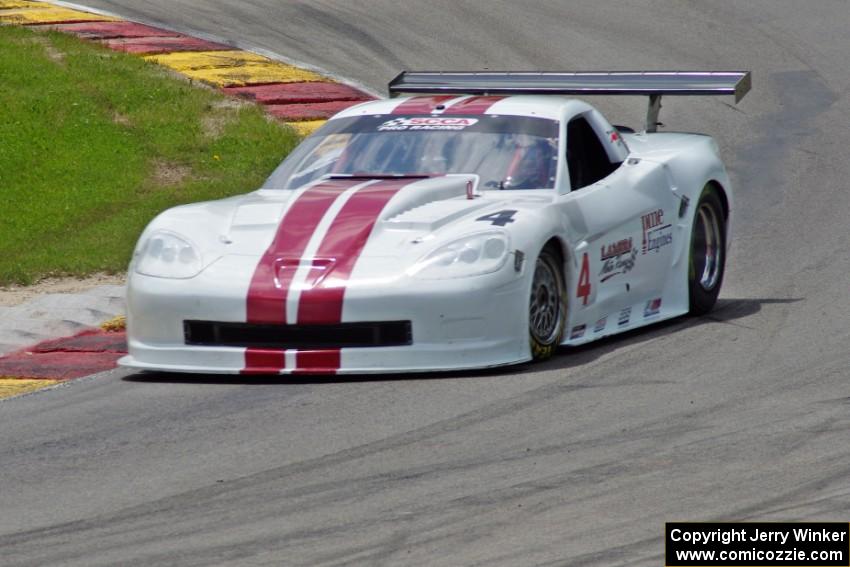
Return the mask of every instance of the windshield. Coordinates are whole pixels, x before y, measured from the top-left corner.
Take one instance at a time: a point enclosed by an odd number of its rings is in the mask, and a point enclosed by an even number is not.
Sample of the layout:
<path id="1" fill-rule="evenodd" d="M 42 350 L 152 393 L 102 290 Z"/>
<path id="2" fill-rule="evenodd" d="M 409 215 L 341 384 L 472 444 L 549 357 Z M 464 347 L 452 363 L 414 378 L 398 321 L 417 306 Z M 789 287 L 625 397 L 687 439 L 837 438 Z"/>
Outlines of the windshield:
<path id="1" fill-rule="evenodd" d="M 479 189 L 537 189 L 554 187 L 557 167 L 558 145 L 558 120 L 529 117 L 483 115 L 473 116 L 398 116 L 372 115 L 331 120 L 294 150 L 262 186 L 266 189 L 296 189 L 310 182 L 329 175 L 383 176 L 390 175 L 439 175 L 453 173 L 476 174 L 480 176 Z"/>

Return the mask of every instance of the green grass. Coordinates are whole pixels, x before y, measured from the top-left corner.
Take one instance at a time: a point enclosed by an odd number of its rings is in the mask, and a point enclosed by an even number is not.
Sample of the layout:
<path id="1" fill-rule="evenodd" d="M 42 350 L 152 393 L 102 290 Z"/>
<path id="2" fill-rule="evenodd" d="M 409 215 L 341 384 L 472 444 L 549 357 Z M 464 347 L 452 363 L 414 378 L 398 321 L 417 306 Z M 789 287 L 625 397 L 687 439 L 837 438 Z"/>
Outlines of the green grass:
<path id="1" fill-rule="evenodd" d="M 268 120 L 260 109 L 250 104 L 235 108 L 229 99 L 210 89 L 197 87 L 136 56 L 120 54 L 64 34 L 37 32 L 22 28 L 0 26 L 0 285 L 31 283 L 47 276 L 81 276 L 96 272 L 124 272 L 140 230 L 159 212 L 177 204 L 218 198 L 254 190 L 298 141 L 297 135 L 288 127 Z"/>

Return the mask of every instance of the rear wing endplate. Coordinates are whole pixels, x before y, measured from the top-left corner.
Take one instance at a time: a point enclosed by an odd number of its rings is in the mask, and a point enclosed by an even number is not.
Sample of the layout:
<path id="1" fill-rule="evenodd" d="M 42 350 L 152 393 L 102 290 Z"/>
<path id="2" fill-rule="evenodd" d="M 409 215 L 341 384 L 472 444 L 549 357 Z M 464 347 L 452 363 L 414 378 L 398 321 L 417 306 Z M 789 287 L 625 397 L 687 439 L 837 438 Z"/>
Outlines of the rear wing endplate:
<path id="1" fill-rule="evenodd" d="M 703 71 L 583 72 L 412 72 L 404 71 L 390 82 L 388 88 L 391 97 L 404 93 L 416 94 L 501 95 L 535 94 L 542 95 L 649 95 L 646 125 L 646 132 L 654 132 L 657 128 L 662 95 L 734 95 L 736 104 L 751 90 L 751 73 L 747 71 Z"/>

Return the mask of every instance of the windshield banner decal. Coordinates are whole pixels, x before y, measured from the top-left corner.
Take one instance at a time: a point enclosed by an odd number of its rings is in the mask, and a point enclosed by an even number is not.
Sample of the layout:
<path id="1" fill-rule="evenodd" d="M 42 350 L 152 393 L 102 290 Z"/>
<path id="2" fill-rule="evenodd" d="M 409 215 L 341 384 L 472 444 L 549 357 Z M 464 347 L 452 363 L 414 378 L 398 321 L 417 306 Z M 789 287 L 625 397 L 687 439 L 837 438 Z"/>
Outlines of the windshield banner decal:
<path id="1" fill-rule="evenodd" d="M 378 131 L 430 130 L 462 130 L 477 123 L 479 119 L 466 117 L 452 117 L 432 116 L 430 117 L 420 117 L 398 118 L 391 120 L 385 122 L 378 127 Z"/>

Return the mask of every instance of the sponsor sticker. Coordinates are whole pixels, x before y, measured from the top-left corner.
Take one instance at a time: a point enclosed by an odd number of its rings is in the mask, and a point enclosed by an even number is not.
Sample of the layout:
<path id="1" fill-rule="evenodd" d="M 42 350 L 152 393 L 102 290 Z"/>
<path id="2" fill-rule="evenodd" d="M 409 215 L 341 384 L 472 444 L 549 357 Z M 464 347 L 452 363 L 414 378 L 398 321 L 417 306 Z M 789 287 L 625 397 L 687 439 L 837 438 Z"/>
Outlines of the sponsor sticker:
<path id="1" fill-rule="evenodd" d="M 648 318 L 659 314 L 662 303 L 662 298 L 655 298 L 647 302 L 643 314 L 644 318 Z"/>
<path id="2" fill-rule="evenodd" d="M 578 326 L 573 327 L 570 334 L 570 340 L 578 339 L 584 336 L 586 328 L 586 325 L 583 324 Z"/>
<path id="3" fill-rule="evenodd" d="M 627 150 L 625 142 L 619 132 L 615 128 L 614 130 L 610 130 L 606 132 L 611 143 L 616 144 L 621 147 Z"/>
<path id="4" fill-rule="evenodd" d="M 653 251 L 658 252 L 663 247 L 672 243 L 672 224 L 664 224 L 663 214 L 663 210 L 659 209 L 650 213 L 643 215 L 641 219 L 642 223 L 643 236 L 642 247 L 642 254 L 646 254 Z"/>
<path id="5" fill-rule="evenodd" d="M 598 320 L 595 324 L 593 330 L 594 333 L 598 333 L 604 330 L 607 324 L 607 316 Z"/>
<path id="6" fill-rule="evenodd" d="M 633 239 L 629 237 L 601 247 L 600 259 L 602 263 L 602 267 L 598 275 L 601 284 L 618 275 L 627 273 L 634 267 L 638 251 L 633 245 Z"/>
<path id="7" fill-rule="evenodd" d="M 624 326 L 628 324 L 630 320 L 631 312 L 631 307 L 628 307 L 621 310 L 618 317 L 618 326 Z"/>
<path id="8" fill-rule="evenodd" d="M 462 130 L 477 123 L 478 119 L 474 118 L 464 117 L 432 116 L 430 117 L 405 117 L 392 119 L 378 126 L 378 131 L 432 130 Z"/>

